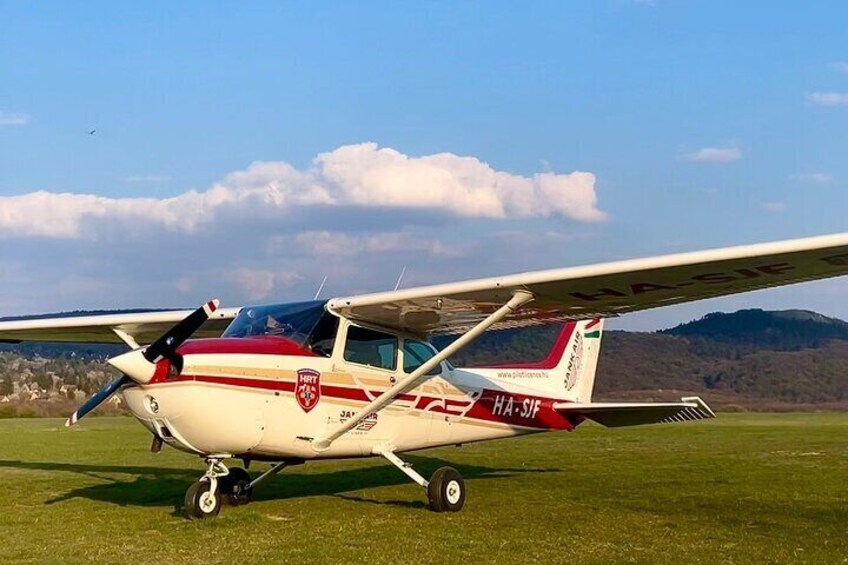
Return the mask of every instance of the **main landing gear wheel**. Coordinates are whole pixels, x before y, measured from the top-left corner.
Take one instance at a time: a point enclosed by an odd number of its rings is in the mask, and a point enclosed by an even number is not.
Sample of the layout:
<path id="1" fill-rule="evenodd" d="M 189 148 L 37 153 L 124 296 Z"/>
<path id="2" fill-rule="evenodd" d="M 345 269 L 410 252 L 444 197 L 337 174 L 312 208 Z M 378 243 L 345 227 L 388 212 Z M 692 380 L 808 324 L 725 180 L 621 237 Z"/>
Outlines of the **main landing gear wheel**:
<path id="1" fill-rule="evenodd" d="M 250 486 L 251 480 L 250 476 L 246 470 L 238 467 L 234 467 L 229 470 L 229 474 L 219 479 L 219 490 L 222 495 L 223 501 L 232 506 L 245 505 L 252 501 L 252 489 Z"/>
<path id="2" fill-rule="evenodd" d="M 186 493 L 185 500 L 185 510 L 188 517 L 192 519 L 202 519 L 217 516 L 221 510 L 222 498 L 217 489 L 213 489 L 210 481 L 201 479 L 190 486 Z"/>
<path id="3" fill-rule="evenodd" d="M 466 496 L 464 480 L 458 471 L 451 467 L 442 467 L 434 472 L 427 486 L 427 492 L 429 503 L 429 508 L 436 512 L 458 512 L 463 508 Z"/>

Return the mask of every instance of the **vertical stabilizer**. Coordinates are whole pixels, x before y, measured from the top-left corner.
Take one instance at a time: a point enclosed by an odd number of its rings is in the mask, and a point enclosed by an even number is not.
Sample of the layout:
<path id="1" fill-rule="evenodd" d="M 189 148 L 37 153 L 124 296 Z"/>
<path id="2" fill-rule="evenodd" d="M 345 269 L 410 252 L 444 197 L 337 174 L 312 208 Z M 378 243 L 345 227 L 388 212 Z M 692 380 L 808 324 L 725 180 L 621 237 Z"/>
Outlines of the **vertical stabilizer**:
<path id="1" fill-rule="evenodd" d="M 575 392 L 575 401 L 582 402 L 590 402 L 592 397 L 602 339 L 604 319 L 597 319 L 585 322 L 579 322 L 578 335 L 582 336 L 582 358 L 575 361 L 573 370 L 575 374 L 576 384 L 573 388 Z"/>
<path id="2" fill-rule="evenodd" d="M 499 366 L 502 377 L 510 378 L 504 372 L 511 370 L 522 373 L 533 372 L 534 379 L 526 384 L 539 390 L 545 396 L 576 402 L 590 402 L 592 396 L 603 331 L 603 319 L 594 319 L 568 323 L 564 325 L 548 356 L 540 362 Z"/>

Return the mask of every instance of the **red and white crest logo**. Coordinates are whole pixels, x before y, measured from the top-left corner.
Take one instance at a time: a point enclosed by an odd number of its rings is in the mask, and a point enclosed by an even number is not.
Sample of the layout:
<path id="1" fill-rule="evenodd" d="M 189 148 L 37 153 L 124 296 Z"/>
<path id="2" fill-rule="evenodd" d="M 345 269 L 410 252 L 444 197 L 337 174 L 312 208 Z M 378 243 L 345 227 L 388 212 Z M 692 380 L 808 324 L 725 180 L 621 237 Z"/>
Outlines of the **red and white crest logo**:
<path id="1" fill-rule="evenodd" d="M 311 369 L 300 369 L 297 373 L 297 383 L 295 389 L 295 396 L 299 405 L 304 411 L 308 413 L 316 406 L 320 399 L 320 373 Z"/>

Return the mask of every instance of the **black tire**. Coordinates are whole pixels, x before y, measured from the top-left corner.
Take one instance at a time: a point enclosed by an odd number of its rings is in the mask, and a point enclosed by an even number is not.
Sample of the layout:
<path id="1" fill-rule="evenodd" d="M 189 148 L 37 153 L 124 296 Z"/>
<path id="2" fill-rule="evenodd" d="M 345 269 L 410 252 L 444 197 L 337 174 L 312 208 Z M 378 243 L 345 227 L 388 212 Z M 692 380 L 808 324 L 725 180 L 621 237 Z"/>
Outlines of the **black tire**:
<path id="1" fill-rule="evenodd" d="M 427 491 L 430 509 L 436 512 L 459 512 L 463 507 L 465 502 L 466 494 L 464 480 L 460 474 L 456 469 L 449 467 L 442 467 L 434 472 L 428 484 Z"/>
<path id="2" fill-rule="evenodd" d="M 223 502 L 233 506 L 245 505 L 252 501 L 252 489 L 249 487 L 251 480 L 250 476 L 245 469 L 234 467 L 229 470 L 229 474 L 219 479 L 219 490 L 222 494 Z"/>
<path id="3" fill-rule="evenodd" d="M 186 514 L 189 518 L 194 520 L 214 517 L 218 515 L 220 511 L 222 502 L 222 498 L 218 492 L 214 492 L 210 490 L 210 482 L 203 480 L 196 482 L 190 486 L 186 493 L 185 500 L 185 510 Z"/>

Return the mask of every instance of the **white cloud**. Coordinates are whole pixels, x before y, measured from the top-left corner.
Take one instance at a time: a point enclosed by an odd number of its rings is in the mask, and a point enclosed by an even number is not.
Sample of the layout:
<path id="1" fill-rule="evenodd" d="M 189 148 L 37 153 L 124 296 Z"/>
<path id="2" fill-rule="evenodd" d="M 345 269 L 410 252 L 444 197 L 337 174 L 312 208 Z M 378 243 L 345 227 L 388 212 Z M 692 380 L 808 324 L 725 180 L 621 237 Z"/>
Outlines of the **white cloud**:
<path id="1" fill-rule="evenodd" d="M 16 113 L 0 111 L 0 126 L 22 126 L 27 124 L 30 119 L 29 115 L 22 113 Z"/>
<path id="2" fill-rule="evenodd" d="M 808 103 L 815 105 L 832 107 L 835 106 L 848 105 L 848 93 L 840 92 L 815 92 L 806 94 L 806 99 Z"/>
<path id="3" fill-rule="evenodd" d="M 740 149 L 733 147 L 704 147 L 694 152 L 687 154 L 686 158 L 691 161 L 720 163 L 740 160 L 742 156 Z"/>
<path id="4" fill-rule="evenodd" d="M 832 175 L 826 173 L 820 172 L 816 172 L 814 173 L 807 173 L 799 175 L 798 174 L 796 178 L 801 181 L 804 182 L 816 184 L 826 184 L 830 183 L 833 179 Z"/>
<path id="5" fill-rule="evenodd" d="M 237 286 L 241 288 L 249 300 L 260 300 L 268 297 L 274 289 L 276 276 L 274 272 L 266 270 L 261 270 L 241 268 L 232 273 L 232 277 Z"/>
<path id="6" fill-rule="evenodd" d="M 189 191 L 170 198 L 115 198 L 86 194 L 73 194 L 42 191 L 18 196 L 0 197 L 0 236 L 69 238 L 96 237 L 98 227 L 154 225 L 176 232 L 193 232 L 214 221 L 248 212 L 277 215 L 302 207 L 357 207 L 429 210 L 460 217 L 500 219 L 507 218 L 564 217 L 583 222 L 604 221 L 608 215 L 598 209 L 594 175 L 585 171 L 566 174 L 544 173 L 524 176 L 498 171 L 476 158 L 444 153 L 420 157 L 411 157 L 390 148 L 380 148 L 374 142 L 346 146 L 318 155 L 309 169 L 301 171 L 284 162 L 254 162 L 247 169 L 229 174 L 205 192 Z"/>
<path id="7" fill-rule="evenodd" d="M 412 253 L 419 252 L 438 257 L 461 257 L 464 253 L 460 246 L 454 245 L 449 245 L 437 240 L 422 238 L 408 232 L 387 232 L 362 235 L 328 231 L 307 231 L 297 234 L 294 238 L 294 243 L 306 251 L 318 255 L 338 255 L 351 256 L 363 253 L 384 253 L 401 251 L 405 253 Z M 291 244 L 291 238 L 279 238 L 273 246 L 278 250 Z"/>
<path id="8" fill-rule="evenodd" d="M 772 202 L 768 203 L 764 203 L 762 206 L 763 210 L 775 214 L 781 214 L 785 212 L 787 208 L 786 204 L 779 202 Z"/>
<path id="9" fill-rule="evenodd" d="M 302 277 L 298 273 L 290 272 L 278 272 L 262 269 L 240 268 L 229 274 L 229 277 L 238 288 L 242 291 L 242 295 L 249 300 L 261 300 L 266 299 L 282 288 L 289 287 L 295 283 L 301 281 Z"/>

